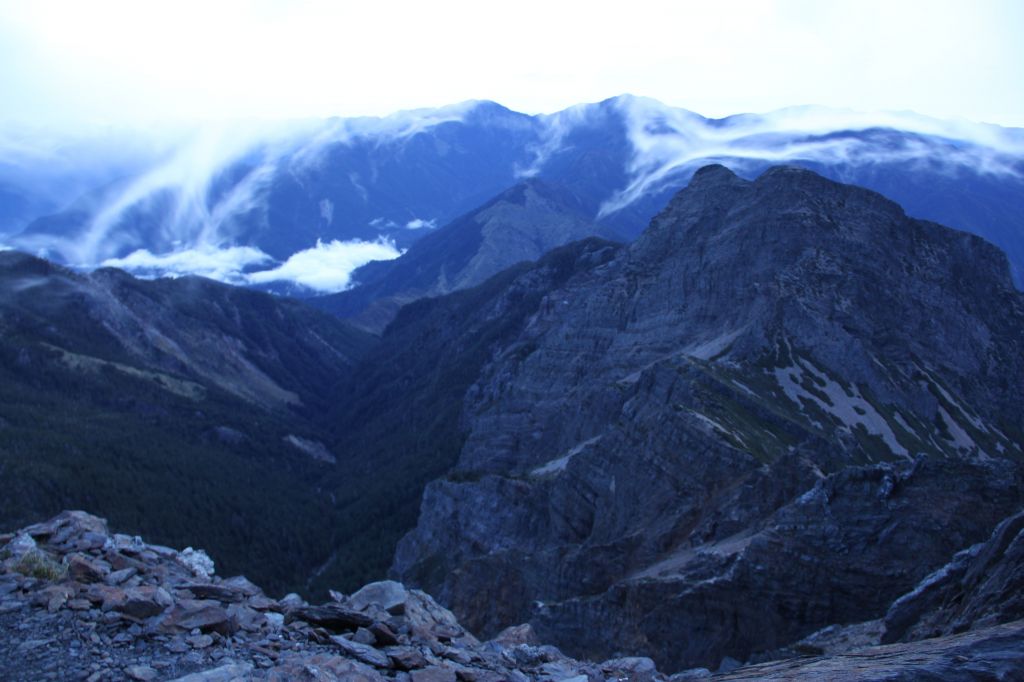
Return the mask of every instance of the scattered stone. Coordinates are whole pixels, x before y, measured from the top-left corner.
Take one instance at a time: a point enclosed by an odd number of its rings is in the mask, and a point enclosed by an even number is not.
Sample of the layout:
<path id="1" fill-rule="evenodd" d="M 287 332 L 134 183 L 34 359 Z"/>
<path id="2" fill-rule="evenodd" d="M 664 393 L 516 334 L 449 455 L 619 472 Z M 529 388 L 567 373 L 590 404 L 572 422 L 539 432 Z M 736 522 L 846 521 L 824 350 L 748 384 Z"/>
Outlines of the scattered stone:
<path id="1" fill-rule="evenodd" d="M 369 631 L 374 637 L 377 643 L 386 646 L 395 645 L 399 643 L 398 637 L 390 627 L 385 623 L 377 621 L 370 625 Z"/>
<path id="2" fill-rule="evenodd" d="M 241 629 L 251 632 L 257 632 L 266 624 L 267 620 L 266 615 L 247 606 L 240 604 L 232 604 L 226 608 L 228 616 L 236 622 Z"/>
<path id="3" fill-rule="evenodd" d="M 125 668 L 125 672 L 131 679 L 143 682 L 149 682 L 157 678 L 158 672 L 151 667 L 142 665 L 136 665 Z"/>
<path id="4" fill-rule="evenodd" d="M 3 547 L 3 555 L 7 558 L 6 560 L 11 561 L 19 559 L 28 553 L 37 550 L 37 542 L 27 533 L 19 533 Z"/>
<path id="5" fill-rule="evenodd" d="M 286 618 L 286 622 L 298 620 L 337 631 L 354 631 L 357 627 L 369 627 L 375 621 L 365 614 L 338 603 L 329 603 L 319 606 L 302 606 L 289 611 Z"/>
<path id="6" fill-rule="evenodd" d="M 245 664 L 232 663 L 221 666 L 217 668 L 176 678 L 173 682 L 234 682 L 237 680 L 246 680 L 253 669 L 253 665 Z"/>
<path id="7" fill-rule="evenodd" d="M 600 665 L 602 672 L 619 677 L 625 677 L 636 682 L 648 682 L 654 679 L 657 673 L 656 665 L 652 659 L 645 657 L 624 657 L 605 661 Z"/>
<path id="8" fill-rule="evenodd" d="M 353 594 L 348 600 L 348 605 L 352 608 L 362 611 L 372 604 L 379 606 L 394 615 L 399 615 L 405 612 L 405 604 L 408 597 L 408 593 L 402 584 L 391 580 L 385 580 L 368 584 Z"/>
<path id="9" fill-rule="evenodd" d="M 177 552 L 175 557 L 178 562 L 190 570 L 196 576 L 204 579 L 208 579 L 215 573 L 214 561 L 202 550 L 196 550 L 189 546 L 179 554 Z"/>
<path id="10" fill-rule="evenodd" d="M 333 636 L 329 639 L 335 643 L 342 652 L 356 659 L 379 668 L 386 668 L 390 667 L 390 659 L 386 654 L 373 647 L 346 639 L 340 636 Z"/>
<path id="11" fill-rule="evenodd" d="M 72 555 L 68 560 L 67 572 L 70 579 L 80 583 L 91 583 L 101 581 L 110 572 L 109 567 L 104 565 L 98 561 L 90 559 L 78 554 Z"/>
<path id="12" fill-rule="evenodd" d="M 236 603 L 245 600 L 247 595 L 240 591 L 224 584 L 201 583 L 183 585 L 181 589 L 189 590 L 196 599 L 211 599 L 223 602 Z"/>
<path id="13" fill-rule="evenodd" d="M 358 643 L 372 646 L 378 643 L 377 642 L 375 635 L 368 629 L 361 627 L 356 630 L 356 632 L 352 635 L 351 640 Z"/>
<path id="14" fill-rule="evenodd" d="M 708 679 L 712 677 L 712 672 L 705 668 L 695 668 L 680 672 L 669 677 L 669 682 L 695 682 Z"/>
<path id="15" fill-rule="evenodd" d="M 181 654 L 186 653 L 190 648 L 189 644 L 183 639 L 179 637 L 175 637 L 165 644 L 165 648 L 172 653 Z"/>
<path id="16" fill-rule="evenodd" d="M 50 641 L 46 639 L 34 639 L 32 640 L 27 640 L 20 643 L 17 648 L 22 653 L 28 652 L 46 646 Z"/>
<path id="17" fill-rule="evenodd" d="M 48 612 L 54 613 L 63 607 L 67 601 L 74 592 L 72 588 L 66 585 L 55 585 L 46 588 L 40 591 L 37 598 L 32 601 L 40 605 L 46 604 Z"/>
<path id="18" fill-rule="evenodd" d="M 459 648 L 449 647 L 444 649 L 441 655 L 445 658 L 467 666 L 474 662 L 474 656 L 467 650 Z"/>
<path id="19" fill-rule="evenodd" d="M 107 612 L 114 610 L 122 610 L 128 602 L 128 596 L 124 589 L 104 584 L 94 584 L 89 586 L 86 592 L 86 596 L 92 603 L 100 606 L 102 611 Z"/>
<path id="20" fill-rule="evenodd" d="M 409 671 L 428 666 L 428 660 L 419 649 L 409 646 L 402 646 L 400 647 L 390 647 L 384 650 L 393 662 L 395 667 L 400 670 Z"/>
<path id="21" fill-rule="evenodd" d="M 141 587 L 131 588 L 124 591 L 124 602 L 121 606 L 112 605 L 111 608 L 115 608 L 128 617 L 137 620 L 142 620 L 163 613 L 166 609 L 174 604 L 172 597 L 162 587 L 145 586 Z M 112 599 L 116 599 L 116 593 L 108 593 Z"/>
<path id="22" fill-rule="evenodd" d="M 247 603 L 250 607 L 261 611 L 276 610 L 280 610 L 281 606 L 278 602 L 263 595 L 258 595 L 250 598 Z"/>
<path id="23" fill-rule="evenodd" d="M 104 579 L 105 583 L 112 586 L 117 586 L 122 584 L 139 572 L 135 567 L 129 566 L 129 567 L 111 572 Z"/>
<path id="24" fill-rule="evenodd" d="M 191 635 L 185 638 L 185 640 L 192 649 L 204 649 L 210 646 L 215 642 L 212 636 L 205 634 L 201 634 L 199 635 Z"/>
<path id="25" fill-rule="evenodd" d="M 412 682 L 456 682 L 456 674 L 454 669 L 440 666 L 432 666 L 417 670 L 413 670 L 410 674 Z"/>
<path id="26" fill-rule="evenodd" d="M 215 631 L 225 635 L 231 635 L 238 630 L 238 622 L 232 619 L 225 608 L 218 602 L 211 600 L 180 599 L 174 605 L 162 624 L 162 629 L 172 632 L 178 630 L 190 631 L 194 629 L 198 629 L 203 632 Z"/>
<path id="27" fill-rule="evenodd" d="M 268 612 L 264 614 L 269 630 L 276 632 L 281 630 L 284 626 L 285 618 L 283 614 L 272 612 Z"/>
<path id="28" fill-rule="evenodd" d="M 523 644 L 536 646 L 541 643 L 532 626 L 528 623 L 508 627 L 501 631 L 492 641 L 499 645 L 508 647 Z"/>
<path id="29" fill-rule="evenodd" d="M 252 597 L 261 596 L 263 593 L 260 588 L 245 577 L 240 575 L 227 578 L 220 581 L 220 585 L 231 589 L 247 597 Z"/>

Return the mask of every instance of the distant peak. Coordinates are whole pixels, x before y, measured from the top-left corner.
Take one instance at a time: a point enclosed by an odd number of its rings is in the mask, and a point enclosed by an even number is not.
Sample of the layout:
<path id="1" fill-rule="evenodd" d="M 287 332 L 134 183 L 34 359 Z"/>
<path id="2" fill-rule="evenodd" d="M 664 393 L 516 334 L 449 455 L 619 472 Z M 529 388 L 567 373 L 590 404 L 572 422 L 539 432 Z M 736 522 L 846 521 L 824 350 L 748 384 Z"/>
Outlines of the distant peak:
<path id="1" fill-rule="evenodd" d="M 841 184 L 827 178 L 814 171 L 796 166 L 782 165 L 771 167 L 763 172 L 754 182 L 758 185 L 774 185 L 796 187 L 812 187 L 820 191 L 827 191 L 840 188 Z M 871 192 L 862 188 L 856 188 L 863 192 Z"/>
<path id="2" fill-rule="evenodd" d="M 694 174 L 690 182 L 690 187 L 701 186 L 710 186 L 724 184 L 729 184 L 741 180 L 732 170 L 721 164 L 716 163 L 704 166 L 698 169 Z"/>
<path id="3" fill-rule="evenodd" d="M 788 165 L 773 166 L 766 170 L 759 176 L 759 180 L 763 179 L 768 180 L 775 178 L 793 178 L 791 179 L 810 177 L 822 177 L 816 172 L 800 167 Z"/>
<path id="4" fill-rule="evenodd" d="M 557 184 L 552 184 L 536 177 L 531 177 L 522 180 L 497 196 L 495 200 L 525 206 L 532 196 L 537 197 L 549 204 L 554 204 L 568 210 L 581 210 L 580 200 L 566 188 Z"/>

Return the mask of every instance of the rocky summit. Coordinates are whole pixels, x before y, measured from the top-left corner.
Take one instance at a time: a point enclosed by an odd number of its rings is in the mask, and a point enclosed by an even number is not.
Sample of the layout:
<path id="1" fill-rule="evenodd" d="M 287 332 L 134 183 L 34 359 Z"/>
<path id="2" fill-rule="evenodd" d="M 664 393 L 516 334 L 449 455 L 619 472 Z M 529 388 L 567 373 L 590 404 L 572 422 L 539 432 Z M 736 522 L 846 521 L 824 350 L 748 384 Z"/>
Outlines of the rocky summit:
<path id="1" fill-rule="evenodd" d="M 418 527 L 400 543 L 393 568 L 394 576 L 432 592 L 472 629 L 487 637 L 514 623 L 530 622 L 540 637 L 581 658 L 618 650 L 651 657 L 667 671 L 765 660 L 821 630 L 881 620 L 896 601 L 1023 507 L 1024 409 L 1018 395 L 1024 380 L 1024 297 L 1012 286 L 1005 254 L 976 236 L 912 218 L 882 195 L 793 168 L 777 167 L 748 182 L 720 165 L 702 168 L 635 242 L 545 293 L 536 313 L 484 368 L 465 396 L 463 420 L 469 433 L 454 471 L 426 487 Z M 891 617 L 906 632 L 957 635 L 960 612 L 950 606 L 928 617 L 916 598 Z M 977 585 L 966 557 L 939 594 L 927 590 L 928 600 L 955 600 L 959 584 Z M 1001 592 L 989 592 L 973 608 L 990 610 Z"/>

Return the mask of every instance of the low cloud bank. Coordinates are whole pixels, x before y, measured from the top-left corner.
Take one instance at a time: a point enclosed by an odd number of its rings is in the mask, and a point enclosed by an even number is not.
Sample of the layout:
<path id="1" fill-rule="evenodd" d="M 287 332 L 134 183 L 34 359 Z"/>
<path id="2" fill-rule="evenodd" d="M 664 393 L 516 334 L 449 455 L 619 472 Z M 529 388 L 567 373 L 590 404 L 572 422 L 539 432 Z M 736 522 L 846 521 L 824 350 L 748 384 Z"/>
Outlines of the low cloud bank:
<path id="1" fill-rule="evenodd" d="M 248 268 L 273 262 L 272 258 L 257 248 L 251 247 L 233 247 L 223 248 L 202 247 L 163 254 L 154 254 L 145 249 L 138 250 L 122 258 L 114 258 L 103 261 L 102 266 L 120 268 L 140 277 L 175 277 L 187 275 L 197 275 L 233 284 L 246 284 L 246 277 L 242 272 Z"/>
<path id="2" fill-rule="evenodd" d="M 812 106 L 794 107 L 764 114 L 744 114 L 713 121 L 687 110 L 672 108 L 649 98 L 622 96 L 613 102 L 622 118 L 633 153 L 628 169 L 630 183 L 603 203 L 599 216 L 609 215 L 662 188 L 666 182 L 677 183 L 677 172 L 693 169 L 711 161 L 784 163 L 806 161 L 832 165 L 868 166 L 876 164 L 925 162 L 952 173 L 966 167 L 977 173 L 1021 177 L 1020 160 L 1024 153 L 1024 134 L 1022 130 L 969 122 L 940 120 L 910 112 L 872 113 Z M 561 143 L 565 122 L 562 114 L 556 114 L 547 121 L 551 137 Z M 565 113 L 575 122 L 580 115 L 570 110 Z M 894 131 L 895 137 L 886 136 L 886 131 Z"/>
<path id="3" fill-rule="evenodd" d="M 342 242 L 335 240 L 325 243 L 319 240 L 314 248 L 297 252 L 276 268 L 247 274 L 247 281 L 254 284 L 267 284 L 277 282 L 289 282 L 322 292 L 337 292 L 349 288 L 351 272 L 370 261 L 390 260 L 402 255 L 391 240 L 382 238 L 371 242 L 355 240 Z"/>
<path id="4" fill-rule="evenodd" d="M 323 293 L 331 293 L 344 290 L 350 286 L 352 271 L 371 261 L 396 259 L 401 253 L 392 241 L 382 238 L 375 241 L 318 241 L 315 247 L 297 252 L 275 267 L 263 270 L 275 260 L 255 247 L 199 248 L 181 250 L 165 254 L 154 254 L 144 249 L 136 251 L 125 257 L 104 260 L 102 266 L 119 268 L 141 277 L 177 277 L 187 275 L 197 275 L 236 285 L 288 283 Z"/>

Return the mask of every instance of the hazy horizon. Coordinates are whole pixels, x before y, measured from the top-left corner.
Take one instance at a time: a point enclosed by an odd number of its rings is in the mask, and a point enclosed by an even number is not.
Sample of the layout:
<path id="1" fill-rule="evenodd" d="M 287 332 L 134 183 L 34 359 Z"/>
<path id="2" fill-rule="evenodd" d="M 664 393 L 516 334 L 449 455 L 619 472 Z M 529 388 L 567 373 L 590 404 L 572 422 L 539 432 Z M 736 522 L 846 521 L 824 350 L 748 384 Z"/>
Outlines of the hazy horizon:
<path id="1" fill-rule="evenodd" d="M 104 0 L 86 4 L 48 0 L 30 3 L 0 0 L 0 87 L 6 93 L 0 127 L 30 127 L 62 131 L 236 119 L 264 121 L 386 115 L 403 110 L 438 107 L 469 100 L 491 100 L 526 114 L 548 113 L 626 93 L 648 97 L 713 118 L 809 104 L 866 111 L 912 111 L 927 116 L 1024 127 L 1024 47 L 1017 38 L 1024 25 L 1024 6 L 1004 0 L 929 3 L 926 13 L 910 3 L 860 2 L 815 3 L 804 0 L 729 3 L 728 7 L 644 0 L 625 11 L 576 2 L 544 3 L 528 0 L 504 9 L 450 0 L 424 5 L 408 3 L 354 7 L 316 0 L 157 4 Z"/>

